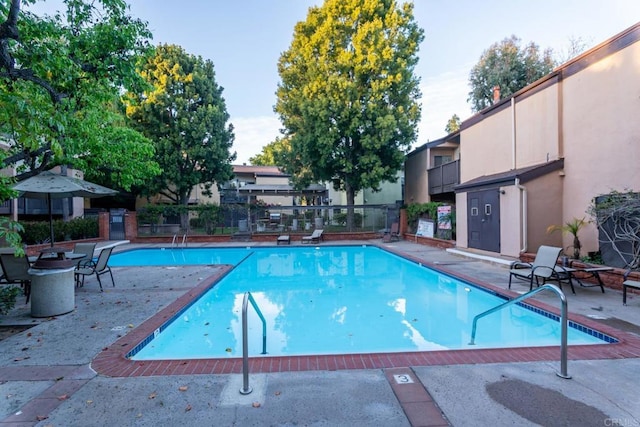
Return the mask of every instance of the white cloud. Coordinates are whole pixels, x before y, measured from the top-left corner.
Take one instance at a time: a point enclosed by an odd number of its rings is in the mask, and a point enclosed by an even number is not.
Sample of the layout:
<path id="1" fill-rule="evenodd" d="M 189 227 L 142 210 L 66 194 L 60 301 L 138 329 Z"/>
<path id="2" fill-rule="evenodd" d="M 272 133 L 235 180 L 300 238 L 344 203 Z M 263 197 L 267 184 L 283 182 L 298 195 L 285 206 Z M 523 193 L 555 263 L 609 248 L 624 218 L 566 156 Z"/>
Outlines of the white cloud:
<path id="1" fill-rule="evenodd" d="M 249 158 L 261 153 L 264 146 L 274 141 L 276 137 L 280 136 L 280 122 L 276 116 L 243 117 L 232 119 L 231 122 L 234 127 L 235 140 L 232 148 L 237 152 L 237 158 L 233 164 L 249 164 Z"/>
<path id="2" fill-rule="evenodd" d="M 471 67 L 463 67 L 455 71 L 443 73 L 423 80 L 421 84 L 422 98 L 422 117 L 419 127 L 419 139 L 416 145 L 421 145 L 426 142 L 440 138 L 446 135 L 445 128 L 449 119 L 455 114 L 463 121 L 472 115 L 470 106 L 467 102 L 469 89 L 468 84 L 468 71 Z"/>

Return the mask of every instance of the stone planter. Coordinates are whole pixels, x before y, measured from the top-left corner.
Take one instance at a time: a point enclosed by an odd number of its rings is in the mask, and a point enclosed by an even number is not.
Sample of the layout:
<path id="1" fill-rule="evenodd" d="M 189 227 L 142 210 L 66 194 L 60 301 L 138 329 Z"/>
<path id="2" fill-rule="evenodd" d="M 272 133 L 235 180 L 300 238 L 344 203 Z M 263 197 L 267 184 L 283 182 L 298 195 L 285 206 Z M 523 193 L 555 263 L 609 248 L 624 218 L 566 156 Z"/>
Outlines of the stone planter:
<path id="1" fill-rule="evenodd" d="M 31 276 L 31 317 L 49 317 L 69 313 L 75 309 L 75 288 L 74 271 L 75 267 L 71 267 L 64 269 L 42 269 L 32 268 L 28 271 Z"/>

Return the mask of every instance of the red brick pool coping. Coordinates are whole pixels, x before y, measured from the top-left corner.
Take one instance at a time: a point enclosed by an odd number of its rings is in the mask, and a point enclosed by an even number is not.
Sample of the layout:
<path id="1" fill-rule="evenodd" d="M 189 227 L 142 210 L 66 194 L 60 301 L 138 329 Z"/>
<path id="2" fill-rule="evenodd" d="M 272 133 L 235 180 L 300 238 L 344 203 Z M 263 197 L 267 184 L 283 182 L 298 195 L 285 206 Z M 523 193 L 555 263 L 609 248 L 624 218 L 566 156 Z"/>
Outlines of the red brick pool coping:
<path id="1" fill-rule="evenodd" d="M 266 356 L 249 358 L 249 368 L 252 373 L 330 370 L 375 369 L 419 366 L 547 361 L 560 361 L 560 346 L 545 347 L 453 350 L 420 352 L 300 356 Z M 136 361 L 125 358 L 128 353 L 158 328 L 230 271 L 234 266 L 222 266 L 220 271 L 177 299 L 158 313 L 102 351 L 93 360 L 92 367 L 98 374 L 113 377 L 128 377 L 206 374 L 225 374 L 242 373 L 242 358 L 144 361 Z M 611 344 L 568 346 L 568 356 L 570 360 L 622 359 L 640 357 L 640 337 L 597 322 L 581 315 L 570 314 L 568 319 L 615 338 L 620 342 Z M 517 293 L 450 271 L 445 266 L 435 265 L 402 253 L 401 256 L 508 297 L 518 297 Z M 528 304 L 559 315 L 559 309 L 534 300 L 529 300 Z"/>

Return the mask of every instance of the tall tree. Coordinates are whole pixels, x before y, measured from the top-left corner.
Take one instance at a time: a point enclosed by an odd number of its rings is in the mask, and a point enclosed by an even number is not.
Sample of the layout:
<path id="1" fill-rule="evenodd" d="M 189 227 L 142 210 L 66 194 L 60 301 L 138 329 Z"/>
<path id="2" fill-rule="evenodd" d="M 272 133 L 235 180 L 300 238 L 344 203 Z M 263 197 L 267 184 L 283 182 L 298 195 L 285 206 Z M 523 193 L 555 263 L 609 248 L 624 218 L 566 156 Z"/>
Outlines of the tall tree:
<path id="1" fill-rule="evenodd" d="M 420 108 L 419 78 L 414 75 L 419 44 L 423 39 L 423 32 L 414 21 L 412 3 L 397 4 L 396 0 L 326 0 L 321 7 L 310 7 L 306 20 L 296 25 L 291 46 L 281 55 L 278 66 L 281 82 L 278 87 L 275 110 L 279 115 L 291 144 L 284 167 L 299 188 L 313 181 L 332 181 L 336 190 L 345 190 L 348 205 L 353 205 L 356 193 L 365 188 L 379 189 L 381 181 L 396 181 L 396 174 L 402 165 L 405 152 L 416 139 Z M 347 225 L 350 230 L 353 225 L 353 208 L 347 214 Z"/>
<path id="2" fill-rule="evenodd" d="M 264 146 L 262 152 L 254 156 L 249 158 L 250 164 L 257 166 L 283 166 L 282 157 L 285 155 L 289 148 L 289 143 L 287 138 L 283 138 L 277 137 L 274 141 Z"/>
<path id="3" fill-rule="evenodd" d="M 140 73 L 150 86 L 149 90 L 136 93 L 131 92 L 126 96 L 127 114 L 134 126 L 154 142 L 156 149 L 156 159 L 163 170 L 162 174 L 150 181 L 145 189 L 146 194 L 162 194 L 176 204 L 187 205 L 194 185 L 205 184 L 205 194 L 210 194 L 213 183 L 219 185 L 231 179 L 233 171 L 231 165 L 236 155 L 230 153 L 234 137 L 232 124 L 227 124 L 229 117 L 222 94 L 223 90 L 216 82 L 213 62 L 185 52 L 181 47 L 173 45 L 159 45 L 154 53 L 140 64 Z M 183 228 L 189 226 L 183 222 Z"/>
<path id="4" fill-rule="evenodd" d="M 153 159 L 153 146 L 144 136 L 128 127 L 120 103 L 120 94 L 123 89 L 138 86 L 142 81 L 135 71 L 137 57 L 147 51 L 150 34 L 145 23 L 128 15 L 128 6 L 124 0 L 65 0 L 66 12 L 59 12 L 52 16 L 39 16 L 27 9 L 36 2 L 32 0 L 0 0 L 0 16 L 5 19 L 0 24 L 0 136 L 11 145 L 9 150 L 0 152 L 2 167 L 18 165 L 18 181 L 56 165 L 69 165 L 83 170 L 88 179 L 110 186 L 127 190 L 160 171 Z"/>
<path id="5" fill-rule="evenodd" d="M 456 132 L 460 129 L 461 121 L 458 115 L 454 114 L 449 120 L 446 125 L 445 128 L 445 132 L 448 134 Z"/>
<path id="6" fill-rule="evenodd" d="M 479 111 L 493 104 L 493 88 L 498 85 L 501 99 L 510 97 L 519 90 L 549 73 L 553 70 L 555 63 L 551 49 L 541 51 L 535 43 L 531 42 L 524 47 L 520 47 L 520 39 L 514 35 L 492 45 L 481 55 L 480 59 L 470 72 L 469 81 L 471 89 L 468 100 L 471 104 L 474 111 Z"/>

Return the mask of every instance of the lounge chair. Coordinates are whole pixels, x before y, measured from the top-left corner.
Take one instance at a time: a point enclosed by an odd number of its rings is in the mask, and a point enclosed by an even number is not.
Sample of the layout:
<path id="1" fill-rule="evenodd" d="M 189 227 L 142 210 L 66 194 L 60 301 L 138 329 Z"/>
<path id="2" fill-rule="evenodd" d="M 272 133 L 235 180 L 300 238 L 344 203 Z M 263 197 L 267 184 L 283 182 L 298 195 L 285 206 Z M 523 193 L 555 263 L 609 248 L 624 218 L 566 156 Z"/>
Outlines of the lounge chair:
<path id="1" fill-rule="evenodd" d="M 78 257 L 78 265 L 82 261 L 87 259 L 91 260 L 93 257 L 96 245 L 96 243 L 89 243 L 81 242 L 75 244 L 72 253 L 74 257 Z M 80 255 L 84 255 L 84 257 L 80 257 Z"/>
<path id="2" fill-rule="evenodd" d="M 398 241 L 399 239 L 399 225 L 397 222 L 392 224 L 390 229 L 391 230 L 385 231 L 383 238 L 383 242 L 387 242 Z"/>
<path id="3" fill-rule="evenodd" d="M 626 305 L 627 299 L 627 289 L 629 288 L 640 289 L 640 281 L 633 280 L 629 280 L 628 277 L 632 270 L 628 269 L 629 270 L 626 270 L 623 276 L 623 280 L 624 280 L 622 285 L 623 287 L 623 305 Z"/>
<path id="4" fill-rule="evenodd" d="M 277 238 L 277 245 L 284 244 L 290 244 L 290 235 L 279 235 Z"/>
<path id="5" fill-rule="evenodd" d="M 517 261 L 511 264 L 509 280 L 509 290 L 511 287 L 512 277 L 529 281 L 530 285 L 530 290 L 532 290 L 534 281 L 536 282 L 536 286 L 540 286 L 540 278 L 543 284 L 549 281 L 557 281 L 561 288 L 563 279 L 568 281 L 571 286 L 573 292 L 575 293 L 571 279 L 570 273 L 556 263 L 563 248 L 542 245 L 539 248 L 533 263 L 529 263 Z"/>
<path id="6" fill-rule="evenodd" d="M 28 272 L 31 266 L 27 257 L 25 256 L 17 257 L 14 253 L 0 252 L 0 263 L 3 273 L 2 281 L 5 283 L 14 284 L 20 284 L 26 297 L 26 303 L 28 303 L 30 298 L 31 284 L 31 277 Z"/>
<path id="7" fill-rule="evenodd" d="M 302 237 L 302 243 L 313 243 L 318 242 L 323 239 L 323 229 L 315 229 L 311 235 Z"/>
<path id="8" fill-rule="evenodd" d="M 84 277 L 96 274 L 97 279 L 100 286 L 100 290 L 103 291 L 103 289 L 100 276 L 108 272 L 110 274 L 113 286 L 115 288 L 115 284 L 111 269 L 108 265 L 108 260 L 114 247 L 110 247 L 101 250 L 97 260 L 95 262 L 91 259 L 81 260 L 75 270 L 75 279 L 77 287 L 82 287 L 84 284 Z"/>

